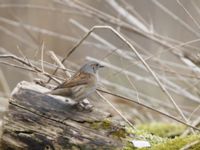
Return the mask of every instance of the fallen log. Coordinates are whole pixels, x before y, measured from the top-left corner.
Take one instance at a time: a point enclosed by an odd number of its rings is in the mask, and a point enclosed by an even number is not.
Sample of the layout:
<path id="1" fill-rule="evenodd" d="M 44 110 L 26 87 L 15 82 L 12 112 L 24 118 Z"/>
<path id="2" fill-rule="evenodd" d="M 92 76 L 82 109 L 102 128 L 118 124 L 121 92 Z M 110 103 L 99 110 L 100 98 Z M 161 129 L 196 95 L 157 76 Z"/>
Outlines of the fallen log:
<path id="1" fill-rule="evenodd" d="M 123 146 L 121 138 L 125 136 L 125 130 L 123 126 L 113 120 L 111 115 L 109 113 L 101 111 L 101 107 L 100 109 L 95 108 L 91 111 L 83 111 L 79 110 L 75 107 L 71 101 L 66 101 L 63 97 L 47 95 L 42 93 L 47 89 L 43 87 L 34 83 L 27 82 L 23 81 L 24 82 L 19 83 L 12 93 L 11 97 L 9 101 L 9 108 L 4 120 L 3 131 L 1 142 L 1 149 L 6 150 L 59 150 L 84 149 L 88 150 L 97 149 L 121 149 Z"/>

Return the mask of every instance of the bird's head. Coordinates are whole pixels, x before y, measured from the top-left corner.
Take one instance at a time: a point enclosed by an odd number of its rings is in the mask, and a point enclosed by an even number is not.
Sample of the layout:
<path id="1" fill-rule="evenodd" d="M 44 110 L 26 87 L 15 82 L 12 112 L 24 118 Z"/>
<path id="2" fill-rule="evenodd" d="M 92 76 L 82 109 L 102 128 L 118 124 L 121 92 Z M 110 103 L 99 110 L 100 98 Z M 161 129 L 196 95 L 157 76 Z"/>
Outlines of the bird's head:
<path id="1" fill-rule="evenodd" d="M 79 70 L 82 72 L 94 74 L 98 71 L 97 70 L 103 67 L 105 67 L 96 62 L 92 61 L 91 61 L 87 63 Z"/>

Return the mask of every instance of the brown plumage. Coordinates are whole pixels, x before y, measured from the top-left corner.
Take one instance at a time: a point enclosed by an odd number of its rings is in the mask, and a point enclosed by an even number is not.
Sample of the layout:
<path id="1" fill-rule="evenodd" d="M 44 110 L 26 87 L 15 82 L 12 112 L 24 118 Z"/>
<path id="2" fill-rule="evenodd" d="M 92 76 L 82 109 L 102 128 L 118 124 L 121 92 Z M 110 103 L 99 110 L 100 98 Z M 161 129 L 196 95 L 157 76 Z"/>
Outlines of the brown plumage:
<path id="1" fill-rule="evenodd" d="M 68 80 L 64 82 L 52 90 L 49 94 L 64 96 L 72 99 L 78 102 L 86 98 L 92 93 L 96 90 L 97 84 L 97 78 L 96 71 L 103 66 L 102 66 L 95 62 L 90 62 L 85 65 L 72 77 Z"/>

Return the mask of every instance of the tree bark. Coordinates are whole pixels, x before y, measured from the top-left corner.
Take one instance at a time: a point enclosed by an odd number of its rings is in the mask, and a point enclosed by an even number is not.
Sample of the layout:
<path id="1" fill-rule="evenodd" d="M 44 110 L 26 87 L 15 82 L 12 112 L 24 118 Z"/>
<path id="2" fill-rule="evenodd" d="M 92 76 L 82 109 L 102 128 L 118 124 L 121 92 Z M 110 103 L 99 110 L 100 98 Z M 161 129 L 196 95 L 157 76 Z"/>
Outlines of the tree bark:
<path id="1" fill-rule="evenodd" d="M 108 112 L 103 112 L 95 108 L 90 112 L 86 111 L 81 111 L 76 109 L 71 101 L 66 101 L 62 98 L 58 96 L 53 96 L 41 93 L 47 89 L 36 84 L 23 81 L 24 82 L 19 83 L 12 93 L 11 97 L 9 101 L 9 109 L 6 116 L 4 120 L 3 131 L 1 142 L 1 146 L 3 150 L 70 150 L 83 149 L 87 150 L 100 149 L 122 149 L 122 141 L 120 140 L 121 136 L 125 136 L 124 128 L 113 121 L 111 116 Z"/>

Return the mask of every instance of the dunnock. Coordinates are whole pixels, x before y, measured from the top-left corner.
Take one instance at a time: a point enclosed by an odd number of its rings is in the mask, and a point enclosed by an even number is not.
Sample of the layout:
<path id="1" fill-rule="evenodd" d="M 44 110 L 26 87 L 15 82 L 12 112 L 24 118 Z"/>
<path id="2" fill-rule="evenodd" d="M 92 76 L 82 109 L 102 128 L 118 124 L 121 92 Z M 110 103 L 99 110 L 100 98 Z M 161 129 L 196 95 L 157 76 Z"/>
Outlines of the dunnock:
<path id="1" fill-rule="evenodd" d="M 69 80 L 65 81 L 61 84 L 48 93 L 54 95 L 58 95 L 70 98 L 79 103 L 81 101 L 86 98 L 96 90 L 97 84 L 97 70 L 100 68 L 105 67 L 96 62 L 90 61 L 92 62 L 89 62 L 80 68 L 80 70 L 75 73 Z"/>

